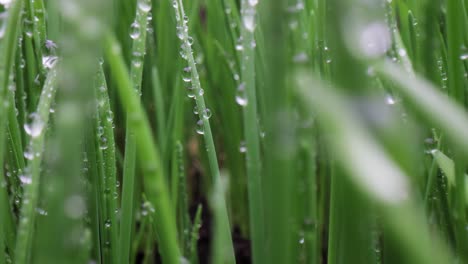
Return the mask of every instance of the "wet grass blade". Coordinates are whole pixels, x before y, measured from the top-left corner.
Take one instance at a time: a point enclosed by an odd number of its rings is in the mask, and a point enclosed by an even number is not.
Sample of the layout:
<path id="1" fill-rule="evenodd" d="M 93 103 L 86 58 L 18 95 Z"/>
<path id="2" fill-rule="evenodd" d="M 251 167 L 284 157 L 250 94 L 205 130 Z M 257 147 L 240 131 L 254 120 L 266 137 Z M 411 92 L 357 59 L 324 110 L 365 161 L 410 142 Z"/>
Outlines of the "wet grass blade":
<path id="1" fill-rule="evenodd" d="M 389 62 L 384 62 L 376 66 L 376 71 L 383 77 L 393 81 L 397 84 L 396 88 L 398 88 L 401 93 L 408 101 L 415 110 L 420 111 L 427 120 L 438 126 L 452 142 L 456 143 L 462 153 L 468 157 L 468 138 L 463 135 L 468 131 L 468 114 L 462 108 L 458 106 L 429 82 L 419 77 L 410 77 L 399 67 Z"/>
<path id="2" fill-rule="evenodd" d="M 57 72 L 54 67 L 49 72 L 43 88 L 37 110 L 31 124 L 26 125 L 27 132 L 31 138 L 27 156 L 29 160 L 27 168 L 20 177 L 24 189 L 23 196 L 23 202 L 19 219 L 18 233 L 16 242 L 15 253 L 15 263 L 31 263 L 31 252 L 32 240 L 35 236 L 34 228 L 36 224 L 35 218 L 39 200 L 41 167 L 47 129 L 49 126 L 49 118 L 51 106 L 54 99 L 57 88 Z"/>
<path id="3" fill-rule="evenodd" d="M 241 78 L 242 82 L 238 88 L 236 100 L 241 104 L 243 112 L 244 130 L 246 149 L 246 163 L 248 182 L 248 187 L 250 227 L 250 236 L 252 243 L 252 255 L 253 263 L 261 263 L 264 258 L 265 250 L 265 236 L 264 232 L 265 222 L 264 218 L 263 197 L 261 178 L 260 136 L 260 131 L 258 125 L 258 118 L 256 87 L 255 64 L 256 62 L 254 29 L 256 25 L 256 2 L 251 3 L 251 1 L 243 0 L 241 3 L 241 14 L 243 23 L 241 28 L 242 52 L 240 52 L 241 64 Z"/>
<path id="4" fill-rule="evenodd" d="M 162 165 L 157 147 L 151 133 L 150 127 L 144 111 L 125 66 L 119 45 L 112 36 L 107 36 L 105 44 L 106 58 L 110 66 L 111 72 L 116 84 L 122 104 L 126 110 L 131 125 L 134 130 L 139 160 L 143 173 L 144 190 L 149 200 L 158 212 L 154 226 L 159 241 L 160 249 L 164 262 L 169 263 L 175 263 L 179 262 L 180 254 L 180 249 L 178 248 L 176 227 L 174 219 L 174 215 L 169 198 L 168 186 L 162 172 Z"/>
<path id="5" fill-rule="evenodd" d="M 343 97 L 326 86 L 302 75 L 298 77 L 300 81 L 299 88 L 304 100 L 309 103 L 310 110 L 314 112 L 325 129 L 334 131 L 333 140 L 329 141 L 338 161 L 350 177 L 355 186 L 359 189 L 361 195 L 371 198 L 379 207 L 383 215 L 383 220 L 393 239 L 405 245 L 405 255 L 409 261 L 425 263 L 446 263 L 452 259 L 449 252 L 440 241 L 436 242 L 437 246 L 433 246 L 434 240 L 429 234 L 421 213 L 416 210 L 410 192 L 410 188 L 407 176 L 401 170 L 386 154 L 363 128 L 360 120 L 355 116 Z M 433 252 L 438 249 L 438 254 L 428 255 L 427 252 Z"/>
<path id="6" fill-rule="evenodd" d="M 0 48 L 2 51 L 0 55 L 0 102 L 4 102 L 1 107 L 0 114 L 0 168 L 3 169 L 5 144 L 5 127 L 7 124 L 7 114 L 10 110 L 8 106 L 9 105 L 4 103 L 8 101 L 7 89 L 10 83 L 10 75 L 13 69 L 13 65 L 15 54 L 17 47 L 17 38 L 20 30 L 21 12 L 23 5 L 23 0 L 17 0 L 12 3 L 12 6 L 2 15 L 7 15 L 7 16 L 2 25 L 4 31 L 1 39 L 0 40 Z M 0 221 L 0 227 L 4 236 L 0 239 L 4 239 L 5 245 L 9 250 L 11 252 L 13 252 L 16 231 L 15 230 L 13 222 L 13 217 L 10 205 L 8 201 L 8 197 L 5 183 L 0 186 L 0 200 L 2 221 Z M 3 176 L 1 181 L 4 181 Z"/>
<path id="7" fill-rule="evenodd" d="M 125 150 L 123 184 L 124 188 L 122 192 L 122 223 L 120 230 L 119 252 L 120 252 L 119 260 L 123 263 L 128 262 L 131 248 L 131 235 L 133 224 L 133 219 L 134 215 L 133 208 L 134 203 L 133 201 L 135 188 L 134 185 L 135 180 L 136 144 L 135 134 L 131 125 L 130 117 L 127 116 Z M 130 36 L 133 40 L 130 73 L 135 91 L 141 95 L 141 91 L 144 57 L 146 50 L 147 21 L 149 12 L 151 9 L 151 2 L 147 0 L 138 0 L 137 3 L 135 19 L 131 26 Z"/>
<path id="8" fill-rule="evenodd" d="M 220 175 L 219 166 L 211 128 L 209 120 L 211 116 L 211 110 L 206 107 L 204 96 L 204 91 L 201 86 L 200 80 L 195 61 L 191 45 L 192 38 L 188 34 L 188 18 L 185 13 L 182 2 L 182 1 L 175 1 L 174 7 L 176 14 L 176 19 L 178 22 L 178 31 L 177 33 L 182 41 L 182 49 L 181 51 L 188 64 L 184 71 L 187 76 L 183 76 L 185 82 L 191 83 L 192 87 L 188 87 L 188 93 L 192 93 L 198 110 L 197 133 L 203 134 L 204 141 L 207 151 L 208 161 L 213 182 L 218 182 Z M 218 202 L 220 207 L 220 215 L 218 216 L 222 218 L 219 223 L 222 227 L 220 227 L 226 239 L 219 240 L 222 243 L 228 243 L 225 245 L 226 255 L 224 260 L 228 263 L 235 263 L 235 258 L 231 235 L 231 229 L 229 221 L 226 203 L 223 195 L 221 195 Z"/>

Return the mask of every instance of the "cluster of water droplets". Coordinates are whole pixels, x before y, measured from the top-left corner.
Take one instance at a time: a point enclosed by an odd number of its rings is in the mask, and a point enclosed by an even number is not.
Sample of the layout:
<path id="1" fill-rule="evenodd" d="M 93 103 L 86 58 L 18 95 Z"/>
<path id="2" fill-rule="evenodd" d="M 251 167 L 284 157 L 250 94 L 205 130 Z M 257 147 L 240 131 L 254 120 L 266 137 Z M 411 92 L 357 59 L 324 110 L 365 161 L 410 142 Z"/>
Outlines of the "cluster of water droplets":
<path id="1" fill-rule="evenodd" d="M 188 35 L 188 25 L 189 18 L 184 14 L 182 21 L 180 18 L 181 16 L 179 12 L 179 4 L 176 0 L 172 2 L 176 15 L 176 20 L 178 21 L 177 32 L 177 36 L 182 43 L 180 53 L 181 58 L 187 61 L 187 66 L 182 69 L 182 79 L 186 88 L 187 98 L 196 99 L 196 105 L 193 110 L 194 114 L 200 117 L 196 124 L 196 133 L 203 135 L 204 133 L 204 120 L 208 120 L 212 115 L 210 108 L 203 107 L 203 109 L 199 109 L 199 104 L 200 100 L 197 100 L 197 97 L 204 97 L 204 89 L 201 88 L 197 70 L 192 68 L 197 64 L 193 57 L 191 46 L 193 45 L 193 38 Z"/>
<path id="2" fill-rule="evenodd" d="M 105 128 L 100 124 L 99 123 L 97 130 L 97 135 L 99 139 L 99 148 L 102 150 L 106 150 L 108 147 L 108 140 L 106 136 L 105 135 Z"/>
<path id="3" fill-rule="evenodd" d="M 147 217 L 155 213 L 155 209 L 153 205 L 148 201 L 146 201 L 141 204 L 141 216 L 143 217 Z"/>
<path id="4" fill-rule="evenodd" d="M 447 89 L 448 83 L 448 79 L 446 69 L 443 62 L 442 58 L 439 58 L 437 61 L 438 70 L 441 77 L 441 83 L 442 89 Z"/>
<path id="5" fill-rule="evenodd" d="M 58 58 L 55 54 L 57 47 L 57 45 L 51 40 L 46 40 L 45 43 L 45 45 L 47 52 L 42 58 L 42 64 L 45 70 L 46 69 L 50 69 L 54 67 L 58 60 Z"/>
<path id="6" fill-rule="evenodd" d="M 144 30 L 151 32 L 152 28 L 150 27 L 152 18 L 151 12 L 151 2 L 148 0 L 138 0 L 137 7 L 137 13 L 134 21 L 130 26 L 130 31 L 129 35 L 132 40 L 136 43 L 140 43 L 145 41 L 144 34 L 142 34 Z M 131 61 L 132 67 L 137 68 L 141 68 L 143 64 L 143 61 L 145 53 L 144 51 L 133 51 Z M 142 23 L 138 18 L 146 17 L 146 20 Z M 137 91 L 141 97 L 141 92 L 137 86 Z"/>

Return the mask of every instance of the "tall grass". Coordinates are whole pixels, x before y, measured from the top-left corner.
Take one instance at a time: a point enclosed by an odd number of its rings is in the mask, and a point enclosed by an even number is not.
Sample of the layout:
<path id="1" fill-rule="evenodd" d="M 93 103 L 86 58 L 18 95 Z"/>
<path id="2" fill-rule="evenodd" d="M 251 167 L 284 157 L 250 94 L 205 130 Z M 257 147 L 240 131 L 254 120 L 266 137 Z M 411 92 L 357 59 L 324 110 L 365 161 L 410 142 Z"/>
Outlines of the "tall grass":
<path id="1" fill-rule="evenodd" d="M 466 160 L 468 156 L 467 67 L 468 2 L 464 0 L 276 0 L 223 0 L 219 1 L 151 0 L 33 0 L 0 0 L 0 264 L 7 263 L 435 263 L 464 263 L 468 261 Z"/>

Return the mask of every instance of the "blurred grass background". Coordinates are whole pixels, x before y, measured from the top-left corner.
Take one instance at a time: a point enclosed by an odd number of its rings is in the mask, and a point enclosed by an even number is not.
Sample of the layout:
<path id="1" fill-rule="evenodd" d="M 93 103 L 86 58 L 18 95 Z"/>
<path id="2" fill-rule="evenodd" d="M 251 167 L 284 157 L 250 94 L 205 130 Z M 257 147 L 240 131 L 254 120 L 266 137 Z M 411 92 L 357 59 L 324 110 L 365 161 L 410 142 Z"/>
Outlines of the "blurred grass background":
<path id="1" fill-rule="evenodd" d="M 131 0 L 0 0 L 0 264 L 13 263 L 435 263 L 468 263 L 467 175 L 468 140 L 467 87 L 468 1 L 462 0 Z"/>

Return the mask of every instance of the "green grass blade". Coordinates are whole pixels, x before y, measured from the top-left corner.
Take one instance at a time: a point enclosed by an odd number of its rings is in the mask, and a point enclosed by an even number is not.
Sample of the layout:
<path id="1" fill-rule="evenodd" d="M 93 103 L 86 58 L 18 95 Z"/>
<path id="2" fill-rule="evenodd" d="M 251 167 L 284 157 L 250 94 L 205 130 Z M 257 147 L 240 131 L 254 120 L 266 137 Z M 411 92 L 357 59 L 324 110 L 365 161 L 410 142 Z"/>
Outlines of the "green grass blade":
<path id="1" fill-rule="evenodd" d="M 402 94 L 415 109 L 424 114 L 427 119 L 439 127 L 452 142 L 456 143 L 460 150 L 464 155 L 468 155 L 468 138 L 463 135 L 468 131 L 468 115 L 463 109 L 458 106 L 445 95 L 427 81 L 418 77 L 410 77 L 401 69 L 397 66 L 389 62 L 385 62 L 377 65 L 375 69 L 382 77 L 393 81 L 397 84 L 396 86 Z"/>
<path id="2" fill-rule="evenodd" d="M 135 134 L 140 165 L 143 171 L 144 188 L 147 196 L 158 212 L 155 223 L 154 223 L 160 244 L 160 249 L 164 263 L 179 263 L 180 251 L 178 247 L 175 222 L 173 218 L 174 216 L 169 197 L 168 186 L 162 172 L 162 165 L 157 147 L 151 134 L 151 130 L 147 119 L 138 97 L 133 88 L 134 87 L 124 64 L 121 52 L 120 47 L 116 41 L 112 36 L 107 36 L 105 43 L 105 53 L 114 79 L 116 83 L 121 101 L 127 112 L 130 121 L 129 125 L 133 127 Z"/>
<path id="3" fill-rule="evenodd" d="M 2 37 L 0 40 L 0 48 L 2 51 L 0 55 L 0 102 L 3 102 L 1 107 L 0 114 L 0 167 L 3 168 L 4 158 L 4 152 L 6 144 L 4 144 L 5 136 L 5 127 L 7 124 L 7 120 L 6 120 L 9 109 L 7 102 L 7 88 L 9 84 L 11 71 L 12 71 L 15 54 L 17 46 L 17 39 L 20 28 L 21 11 L 23 6 L 23 0 L 15 0 L 7 11 L 7 17 L 2 26 L 4 31 Z M 1 214 L 4 218 L 0 222 L 0 229 L 2 229 L 4 236 L 0 239 L 4 239 L 6 247 L 13 253 L 15 234 L 12 212 L 8 201 L 8 197 L 5 186 L 0 186 Z"/>
<path id="4" fill-rule="evenodd" d="M 242 103 L 244 118 L 244 133 L 247 151 L 246 152 L 246 163 L 248 182 L 250 229 L 252 245 L 252 255 L 253 263 L 262 263 L 265 252 L 264 226 L 265 226 L 261 177 L 260 136 L 260 132 L 258 126 L 258 118 L 256 89 L 255 66 L 256 60 L 255 47 L 254 28 L 256 25 L 256 7 L 250 3 L 252 1 L 243 0 L 241 4 L 241 12 L 243 23 L 241 29 L 241 36 L 243 49 L 241 53 L 241 77 L 242 83 L 238 89 L 242 89 L 241 94 L 241 102 L 246 99 L 246 103 Z"/>
<path id="5" fill-rule="evenodd" d="M 176 19 L 178 22 L 178 34 L 183 46 L 182 52 L 189 66 L 183 70 L 191 76 L 184 76 L 185 80 L 184 81 L 190 82 L 192 86 L 187 89 L 189 89 L 188 93 L 194 93 L 194 97 L 198 111 L 199 119 L 197 123 L 197 129 L 199 134 L 203 134 L 205 144 L 207 151 L 208 161 L 212 178 L 215 183 L 220 177 L 219 167 L 211 128 L 209 120 L 211 112 L 206 106 L 205 101 L 203 96 L 204 92 L 201 86 L 200 80 L 191 46 L 191 38 L 188 34 L 188 18 L 185 13 L 182 2 L 182 1 L 175 1 L 174 7 L 176 14 Z M 223 217 L 219 224 L 224 225 L 221 229 L 225 234 L 226 239 L 220 240 L 224 243 L 228 243 L 225 245 L 227 252 L 227 259 L 223 260 L 229 263 L 235 263 L 235 257 L 232 244 L 231 231 L 226 204 L 223 196 L 222 195 L 217 198 L 221 199 L 220 204 L 224 204 L 223 208 L 218 209 L 224 211 L 220 217 Z"/>
<path id="6" fill-rule="evenodd" d="M 24 174 L 20 176 L 24 191 L 23 196 L 23 204 L 21 210 L 15 252 L 15 263 L 31 263 L 31 253 L 32 240 L 35 234 L 34 229 L 36 223 L 35 218 L 37 206 L 38 208 L 40 178 L 43 153 L 51 106 L 54 99 L 57 86 L 56 82 L 57 76 L 57 70 L 54 68 L 49 72 L 43 88 L 37 110 L 31 124 L 27 124 L 25 128 L 31 138 L 30 143 L 30 149 L 28 166 Z"/>
<path id="7" fill-rule="evenodd" d="M 369 196 L 380 208 L 384 216 L 383 220 L 393 239 L 399 243 L 404 243 L 406 249 L 404 253 L 409 261 L 421 263 L 448 263 L 452 259 L 448 250 L 438 240 L 434 246 L 434 239 L 429 234 L 421 215 L 415 208 L 411 198 L 409 183 L 407 177 L 395 163 L 387 157 L 386 153 L 377 145 L 369 134 L 364 130 L 360 120 L 354 114 L 342 95 L 331 91 L 329 87 L 314 81 L 309 77 L 302 75 L 299 79 L 300 92 L 304 100 L 309 103 L 310 110 L 316 114 L 324 128 L 334 132 L 333 139 L 329 141 L 338 161 L 351 178 L 352 182 L 358 187 L 362 195 Z M 438 250 L 438 253 L 429 255 L 426 252 Z"/>
<path id="8" fill-rule="evenodd" d="M 124 188 L 122 194 L 122 204 L 126 206 L 122 208 L 122 221 L 126 226 L 122 225 L 120 231 L 121 236 L 119 250 L 120 254 L 119 258 L 122 263 L 127 263 L 129 260 L 131 240 L 131 232 L 133 224 L 133 200 L 135 187 L 134 186 L 135 177 L 136 143 L 134 132 L 131 124 L 130 117 L 127 118 L 124 167 L 123 184 Z M 151 9 L 151 2 L 148 0 L 138 0 L 137 3 L 135 21 L 131 24 L 130 36 L 133 40 L 131 63 L 130 71 L 132 82 L 137 93 L 141 93 L 144 56 L 146 52 L 146 47 L 147 23 L 148 14 Z"/>

